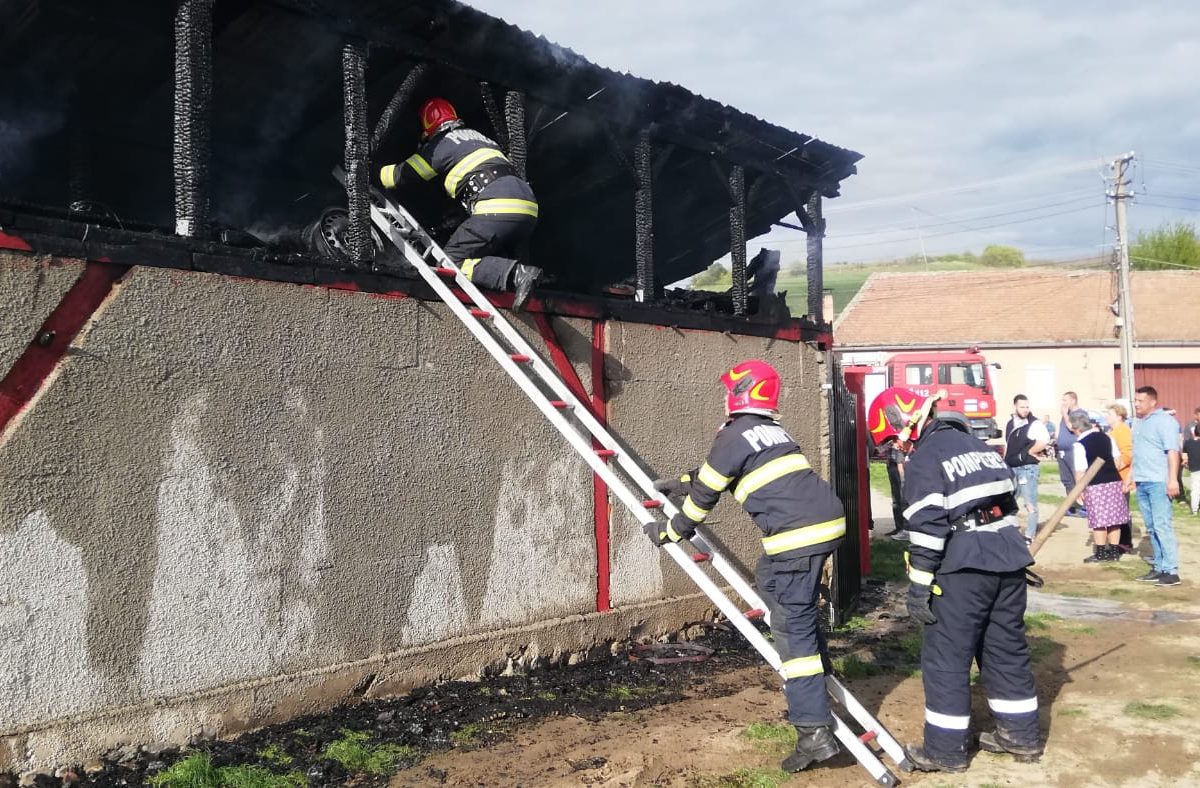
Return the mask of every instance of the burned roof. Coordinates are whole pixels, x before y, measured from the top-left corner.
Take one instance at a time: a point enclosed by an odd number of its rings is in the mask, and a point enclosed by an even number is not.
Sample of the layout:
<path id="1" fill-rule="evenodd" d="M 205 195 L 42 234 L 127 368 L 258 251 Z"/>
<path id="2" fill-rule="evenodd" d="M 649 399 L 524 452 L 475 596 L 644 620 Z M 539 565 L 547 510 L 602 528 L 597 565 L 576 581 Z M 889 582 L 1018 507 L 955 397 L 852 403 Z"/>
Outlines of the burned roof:
<path id="1" fill-rule="evenodd" d="M 414 107 L 431 95 L 447 96 L 469 124 L 509 145 L 504 110 L 511 91 L 524 106 L 528 177 L 542 206 L 533 259 L 573 288 L 587 289 L 624 279 L 634 272 L 634 152 L 639 133 L 648 133 L 652 143 L 654 259 L 659 282 L 670 282 L 696 272 L 729 251 L 730 168 L 745 168 L 746 237 L 762 234 L 815 193 L 833 197 L 861 155 L 751 116 L 672 84 L 654 82 L 600 67 L 565 48 L 452 0 L 272 0 L 219 0 L 212 9 L 211 211 L 214 223 L 245 229 L 267 240 L 312 222 L 327 205 L 345 205 L 346 193 L 329 173 L 344 160 L 342 48 L 349 41 L 367 45 L 366 97 L 370 125 L 379 139 L 370 156 L 374 166 L 408 157 L 418 141 Z M 82 200 L 117 223 L 173 227 L 173 128 L 176 4 L 155 0 L 0 0 L 0 146 L 0 198 L 58 208 Z M 441 195 L 414 192 L 401 197 L 430 227 L 451 223 L 453 207 Z M 390 126 L 378 120 L 389 103 L 399 106 Z"/>

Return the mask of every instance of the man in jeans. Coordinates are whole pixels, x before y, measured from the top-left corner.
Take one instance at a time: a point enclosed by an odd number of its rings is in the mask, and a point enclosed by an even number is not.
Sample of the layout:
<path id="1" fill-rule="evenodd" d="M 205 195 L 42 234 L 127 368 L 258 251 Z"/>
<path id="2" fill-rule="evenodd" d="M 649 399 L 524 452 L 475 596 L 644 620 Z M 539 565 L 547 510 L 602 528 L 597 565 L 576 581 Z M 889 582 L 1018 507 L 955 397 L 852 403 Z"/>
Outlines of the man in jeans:
<path id="1" fill-rule="evenodd" d="M 1078 409 L 1078 395 L 1073 391 L 1067 391 L 1062 395 L 1060 408 L 1061 418 L 1057 431 L 1056 444 L 1060 481 L 1068 495 L 1075 485 L 1075 475 L 1073 467 L 1073 446 L 1077 438 L 1068 425 L 1070 415 Z M 1068 514 L 1086 516 L 1086 509 L 1080 504 L 1073 504 L 1068 510 Z"/>
<path id="2" fill-rule="evenodd" d="M 1177 544 L 1172 522 L 1172 499 L 1179 494 L 1177 476 L 1180 460 L 1180 429 L 1176 419 L 1158 405 L 1156 389 L 1150 385 L 1135 389 L 1134 408 L 1137 416 L 1133 424 L 1133 478 L 1123 484 L 1126 492 L 1136 487 L 1137 500 L 1150 538 L 1153 552 L 1152 570 L 1136 580 L 1167 586 L 1179 585 Z"/>
<path id="3" fill-rule="evenodd" d="M 1040 476 L 1040 456 L 1051 441 L 1045 425 L 1030 413 L 1029 400 L 1022 394 L 1017 394 L 1013 401 L 1014 414 L 1007 423 L 1005 433 L 1006 439 L 1005 462 L 1012 468 L 1018 487 L 1018 496 L 1022 500 L 1027 515 L 1025 537 L 1028 544 L 1036 535 L 1038 520 L 1038 487 Z"/>

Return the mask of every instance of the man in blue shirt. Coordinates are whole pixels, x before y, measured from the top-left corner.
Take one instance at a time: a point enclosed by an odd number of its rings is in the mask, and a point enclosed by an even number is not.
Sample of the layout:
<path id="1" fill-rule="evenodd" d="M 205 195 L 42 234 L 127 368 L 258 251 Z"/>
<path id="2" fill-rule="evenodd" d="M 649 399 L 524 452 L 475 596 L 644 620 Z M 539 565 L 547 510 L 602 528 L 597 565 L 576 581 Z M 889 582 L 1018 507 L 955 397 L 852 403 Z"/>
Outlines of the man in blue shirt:
<path id="1" fill-rule="evenodd" d="M 1171 500 L 1179 493 L 1177 478 L 1180 460 L 1179 446 L 1180 428 L 1174 417 L 1158 406 L 1156 389 L 1150 385 L 1135 389 L 1134 407 L 1137 417 L 1133 423 L 1133 449 L 1132 478 L 1123 485 L 1127 492 L 1135 487 L 1139 506 L 1150 538 L 1153 552 L 1153 569 L 1136 580 L 1167 586 L 1179 585 L 1177 544 L 1172 522 Z"/>

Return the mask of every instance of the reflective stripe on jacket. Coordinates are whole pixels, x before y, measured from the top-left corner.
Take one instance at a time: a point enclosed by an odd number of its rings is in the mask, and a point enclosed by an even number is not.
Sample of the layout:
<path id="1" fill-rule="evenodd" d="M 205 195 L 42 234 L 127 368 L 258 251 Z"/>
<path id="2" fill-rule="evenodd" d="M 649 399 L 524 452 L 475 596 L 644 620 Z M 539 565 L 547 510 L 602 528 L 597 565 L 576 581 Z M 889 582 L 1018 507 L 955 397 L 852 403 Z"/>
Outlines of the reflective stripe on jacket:
<path id="1" fill-rule="evenodd" d="M 408 168 L 426 182 L 442 176 L 444 190 L 451 198 L 459 200 L 473 213 L 492 215 L 507 215 L 538 216 L 538 203 L 528 183 L 511 173 L 511 163 L 494 141 L 474 129 L 459 125 L 435 134 L 401 165 L 395 165 L 396 169 Z M 475 195 L 466 187 L 475 173 L 487 173 L 491 180 Z M 386 168 L 380 175 L 384 186 L 393 186 L 397 179 L 395 170 L 390 176 Z"/>
<path id="2" fill-rule="evenodd" d="M 680 509 L 686 518 L 698 523 L 706 518 L 724 491 L 730 491 L 763 532 L 763 550 L 778 561 L 830 552 L 840 544 L 846 529 L 843 507 L 830 485 L 816 474 L 796 443 L 776 421 L 762 414 L 735 414 L 717 435 L 704 465 L 693 475 L 689 492 Z"/>

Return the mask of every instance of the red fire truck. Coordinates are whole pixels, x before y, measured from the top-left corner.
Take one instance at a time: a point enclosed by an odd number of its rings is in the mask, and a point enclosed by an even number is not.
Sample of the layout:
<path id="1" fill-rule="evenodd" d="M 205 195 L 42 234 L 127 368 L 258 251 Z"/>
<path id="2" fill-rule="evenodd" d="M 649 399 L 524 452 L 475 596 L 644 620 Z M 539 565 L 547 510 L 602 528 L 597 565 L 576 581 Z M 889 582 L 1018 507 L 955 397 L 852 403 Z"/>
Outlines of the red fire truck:
<path id="1" fill-rule="evenodd" d="M 864 375 L 864 397 L 866 405 L 884 389 L 891 386 L 903 386 L 923 396 L 928 396 L 944 389 L 949 396 L 938 404 L 939 409 L 960 411 L 967 419 L 975 435 L 984 440 L 1000 437 L 1001 433 L 996 421 L 995 392 L 989 372 L 990 365 L 974 346 L 964 352 L 910 352 L 893 354 L 880 364 L 869 365 L 859 364 L 844 367 L 844 373 Z"/>

